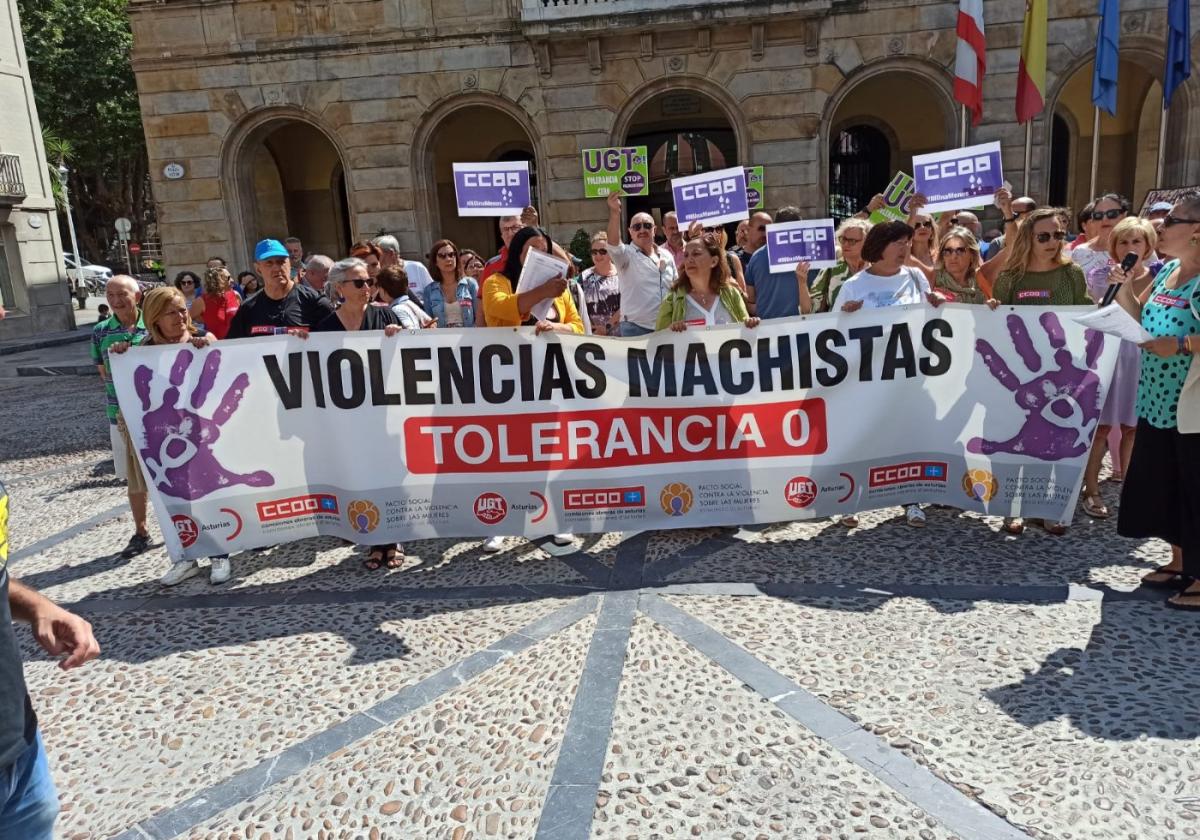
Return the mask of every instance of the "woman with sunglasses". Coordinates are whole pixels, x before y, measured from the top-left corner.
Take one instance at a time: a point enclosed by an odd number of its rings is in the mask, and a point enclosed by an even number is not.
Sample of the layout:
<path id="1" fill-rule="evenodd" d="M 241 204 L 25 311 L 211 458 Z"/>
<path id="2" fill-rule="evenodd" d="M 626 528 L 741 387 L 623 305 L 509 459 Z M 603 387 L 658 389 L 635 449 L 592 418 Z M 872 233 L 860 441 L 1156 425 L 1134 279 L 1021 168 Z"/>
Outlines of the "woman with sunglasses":
<path id="1" fill-rule="evenodd" d="M 843 221 L 836 232 L 839 261 L 832 267 L 821 270 L 812 284 L 811 295 L 814 312 L 826 312 L 833 311 L 841 287 L 849 278 L 865 268 L 867 264 L 862 255 L 862 246 L 873 225 L 867 220 L 856 216 Z"/>
<path id="2" fill-rule="evenodd" d="M 1140 351 L 1136 345 L 1123 341 L 1119 345 L 1118 359 L 1098 424 L 1084 475 L 1082 505 L 1084 512 L 1096 519 L 1110 518 L 1111 513 L 1099 493 L 1099 476 L 1105 451 L 1109 448 L 1110 430 L 1117 429 L 1118 444 L 1111 449 L 1114 480 L 1121 480 L 1127 467 L 1134 443 L 1137 420 L 1136 401 L 1140 370 Z M 1096 303 L 1102 302 L 1114 273 L 1127 255 L 1133 254 L 1137 260 L 1129 272 L 1122 274 L 1140 305 L 1144 305 L 1161 262 L 1150 263 L 1157 241 L 1157 234 L 1148 220 L 1135 217 L 1127 217 L 1117 224 L 1110 233 L 1109 264 L 1095 266 L 1086 276 L 1088 292 Z"/>
<path id="3" fill-rule="evenodd" d="M 1121 495 L 1118 534 L 1134 539 L 1161 538 L 1172 546 L 1172 561 L 1141 579 L 1145 586 L 1183 590 L 1170 598 L 1167 604 L 1178 609 L 1200 610 L 1200 461 L 1200 381 L 1194 380 L 1200 352 L 1200 192 L 1192 192 L 1178 201 L 1160 227 L 1157 251 L 1171 258 L 1154 279 L 1144 305 L 1138 302 L 1129 279 L 1117 266 L 1111 279 L 1122 284 L 1116 300 L 1139 319 L 1144 329 L 1156 338 L 1142 345 L 1141 368 L 1137 397 L 1138 425 L 1131 459 Z"/>
<path id="4" fill-rule="evenodd" d="M 590 255 L 594 265 L 582 273 L 579 283 L 589 316 L 593 335 L 619 336 L 620 314 L 620 291 L 617 272 L 607 248 L 607 231 L 599 231 L 592 236 L 590 247 Z"/>
<path id="5" fill-rule="evenodd" d="M 722 245 L 720 237 L 710 232 L 689 240 L 685 245 L 682 269 L 679 277 L 661 304 L 656 324 L 658 330 L 684 331 L 689 326 L 714 326 L 739 323 L 751 328 L 758 325 L 760 319 L 749 315 L 743 295 L 731 279 L 728 255 Z"/>
<path id="6" fill-rule="evenodd" d="M 711 226 L 703 226 L 699 221 L 690 223 L 686 240 L 696 239 L 706 235 L 714 236 L 718 242 L 723 253 L 725 254 L 731 281 L 740 290 L 745 298 L 746 286 L 741 254 L 745 253 L 744 248 L 740 253 L 733 250 L 728 249 L 728 235 L 724 227 L 719 225 Z M 746 253 L 745 257 L 748 262 L 750 255 Z"/>
<path id="7" fill-rule="evenodd" d="M 1111 233 L 1118 223 L 1128 215 L 1130 204 L 1123 196 L 1109 193 L 1096 198 L 1090 215 L 1092 223 L 1090 227 L 1088 240 L 1070 250 L 1071 259 L 1080 266 L 1086 276 L 1094 269 L 1107 266 L 1111 263 L 1109 244 Z"/>
<path id="8" fill-rule="evenodd" d="M 908 264 L 923 271 L 931 284 L 937 273 L 937 232 L 935 220 L 932 215 L 921 211 L 918 206 L 912 206 L 907 223 L 913 230 L 913 236 Z"/>
<path id="9" fill-rule="evenodd" d="M 469 276 L 458 274 L 459 252 L 456 245 L 447 238 L 436 241 L 427 256 L 430 273 L 434 281 L 425 288 L 423 298 L 425 311 L 435 318 L 439 328 L 477 326 L 481 319 L 478 282 Z"/>
<path id="10" fill-rule="evenodd" d="M 338 308 L 314 325 L 313 332 L 349 332 L 381 329 L 388 338 L 402 331 L 396 316 L 389 307 L 370 305 L 375 294 L 376 280 L 370 276 L 367 262 L 351 256 L 334 264 L 329 270 L 327 282 L 335 291 Z M 397 569 L 403 565 L 404 557 L 403 547 L 396 544 L 370 545 L 364 567 L 371 572 L 382 568 Z"/>
<path id="11" fill-rule="evenodd" d="M 964 227 L 951 228 L 943 239 L 937 251 L 937 257 L 934 268 L 933 289 L 943 295 L 947 301 L 974 304 L 984 304 L 988 296 L 980 289 L 978 273 L 983 261 L 980 246 L 972 233 Z"/>
<path id="12" fill-rule="evenodd" d="M 992 296 L 986 303 L 992 310 L 1001 305 L 1069 306 L 1091 304 L 1083 274 L 1079 266 L 1070 260 L 1065 249 L 1066 232 L 1058 208 L 1042 208 L 1033 211 L 1017 226 L 1012 241 L 1005 244 L 1009 255 L 1006 269 L 997 278 Z M 1038 519 L 1031 521 L 1053 535 L 1060 536 L 1066 533 L 1067 525 Z M 1003 529 L 1011 535 L 1024 532 L 1024 521 L 1016 516 L 1004 519 Z"/>
<path id="13" fill-rule="evenodd" d="M 202 323 L 205 307 L 200 277 L 194 272 L 185 270 L 179 272 L 174 279 L 174 287 L 181 291 L 186 302 L 187 308 L 193 322 Z"/>

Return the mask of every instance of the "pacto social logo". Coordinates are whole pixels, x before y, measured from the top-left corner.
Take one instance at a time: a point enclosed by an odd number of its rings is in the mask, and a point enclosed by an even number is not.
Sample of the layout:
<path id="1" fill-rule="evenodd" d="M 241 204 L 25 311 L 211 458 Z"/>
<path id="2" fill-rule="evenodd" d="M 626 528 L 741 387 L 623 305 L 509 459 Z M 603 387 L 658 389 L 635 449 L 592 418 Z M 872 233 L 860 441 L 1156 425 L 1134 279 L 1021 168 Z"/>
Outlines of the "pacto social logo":
<path id="1" fill-rule="evenodd" d="M 686 515 L 690 510 L 694 501 L 693 491 L 687 484 L 680 482 L 674 482 L 665 486 L 660 494 L 660 504 L 664 512 L 669 516 L 676 517 Z"/>
<path id="2" fill-rule="evenodd" d="M 964 491 L 968 497 L 980 501 L 986 502 L 991 500 L 999 490 L 998 483 L 993 473 L 987 470 L 979 468 L 968 469 L 964 475 L 961 483 Z"/>
<path id="3" fill-rule="evenodd" d="M 348 504 L 346 512 L 347 518 L 352 528 L 359 534 L 368 534 L 374 531 L 379 524 L 380 514 L 378 507 L 368 500 L 353 500 Z"/>
<path id="4" fill-rule="evenodd" d="M 503 496 L 494 492 L 485 492 L 477 497 L 474 503 L 473 509 L 476 516 L 481 522 L 487 525 L 494 525 L 502 521 L 508 513 L 508 504 Z"/>
<path id="5" fill-rule="evenodd" d="M 797 476 L 789 480 L 785 487 L 785 499 L 793 508 L 804 509 L 811 505 L 817 497 L 819 492 L 817 485 L 812 479 L 806 476 Z"/>
<path id="6" fill-rule="evenodd" d="M 196 522 L 191 517 L 184 515 L 173 515 L 171 518 L 183 548 L 188 548 L 195 544 L 199 535 L 199 528 Z"/>

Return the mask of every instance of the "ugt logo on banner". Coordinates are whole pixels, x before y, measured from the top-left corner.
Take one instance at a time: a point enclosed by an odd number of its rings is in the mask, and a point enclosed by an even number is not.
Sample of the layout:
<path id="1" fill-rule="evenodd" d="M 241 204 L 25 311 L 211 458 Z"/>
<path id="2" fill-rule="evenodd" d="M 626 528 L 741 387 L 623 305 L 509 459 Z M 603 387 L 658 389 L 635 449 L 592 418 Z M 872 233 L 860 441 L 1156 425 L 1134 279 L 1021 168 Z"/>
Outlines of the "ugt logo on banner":
<path id="1" fill-rule="evenodd" d="M 792 272 L 800 262 L 809 262 L 812 269 L 830 267 L 836 264 L 834 219 L 817 219 L 767 225 L 767 250 L 770 273 Z"/>
<path id="2" fill-rule="evenodd" d="M 674 203 L 680 225 L 684 227 L 694 221 L 699 221 L 707 226 L 745 219 L 749 217 L 745 171 L 741 166 L 671 180 Z"/>
<path id="3" fill-rule="evenodd" d="M 979 199 L 989 198 L 1004 185 L 1000 142 L 990 143 L 913 157 L 916 192 L 923 194 L 927 199 L 924 211 L 937 212 L 975 207 L 988 203 Z"/>
<path id="4" fill-rule="evenodd" d="M 517 162 L 473 163 L 453 163 L 453 170 L 458 216 L 495 216 L 518 215 L 531 203 L 529 164 L 525 161 Z"/>

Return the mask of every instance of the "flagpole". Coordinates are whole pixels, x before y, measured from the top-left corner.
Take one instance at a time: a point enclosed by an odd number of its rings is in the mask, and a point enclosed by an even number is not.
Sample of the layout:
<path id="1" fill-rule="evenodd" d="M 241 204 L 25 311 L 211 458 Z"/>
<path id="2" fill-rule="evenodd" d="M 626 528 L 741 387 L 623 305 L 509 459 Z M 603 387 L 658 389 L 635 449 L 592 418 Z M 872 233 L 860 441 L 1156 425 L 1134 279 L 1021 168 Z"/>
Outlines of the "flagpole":
<path id="1" fill-rule="evenodd" d="M 1032 149 L 1032 141 L 1033 119 L 1032 117 L 1026 122 L 1026 132 L 1024 162 L 1024 191 L 1027 196 L 1033 192 L 1031 185 Z"/>
<path id="2" fill-rule="evenodd" d="M 1094 114 L 1092 150 L 1089 197 L 1095 197 L 1097 194 L 1097 183 L 1100 141 L 1100 109 L 1095 107 Z"/>
<path id="3" fill-rule="evenodd" d="M 1155 183 L 1157 188 L 1163 188 L 1165 162 L 1165 150 L 1167 138 L 1168 114 L 1168 108 L 1164 106 L 1161 116 L 1158 155 L 1157 159 Z"/>
<path id="4" fill-rule="evenodd" d="M 965 148 L 968 144 L 968 117 L 966 105 L 961 105 L 960 118 L 960 146 Z"/>

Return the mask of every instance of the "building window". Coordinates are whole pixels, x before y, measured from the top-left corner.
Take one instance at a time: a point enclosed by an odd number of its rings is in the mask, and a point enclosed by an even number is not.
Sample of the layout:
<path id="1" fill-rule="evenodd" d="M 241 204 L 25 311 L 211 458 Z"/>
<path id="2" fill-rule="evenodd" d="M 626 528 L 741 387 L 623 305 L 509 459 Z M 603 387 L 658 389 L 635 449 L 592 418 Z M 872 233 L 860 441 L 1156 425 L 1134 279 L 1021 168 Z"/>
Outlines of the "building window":
<path id="1" fill-rule="evenodd" d="M 854 125 L 840 132 L 833 140 L 830 151 L 829 188 L 829 215 L 840 221 L 864 209 L 873 195 L 884 191 L 893 174 L 889 171 L 891 156 L 890 144 L 881 130 L 867 125 Z"/>

